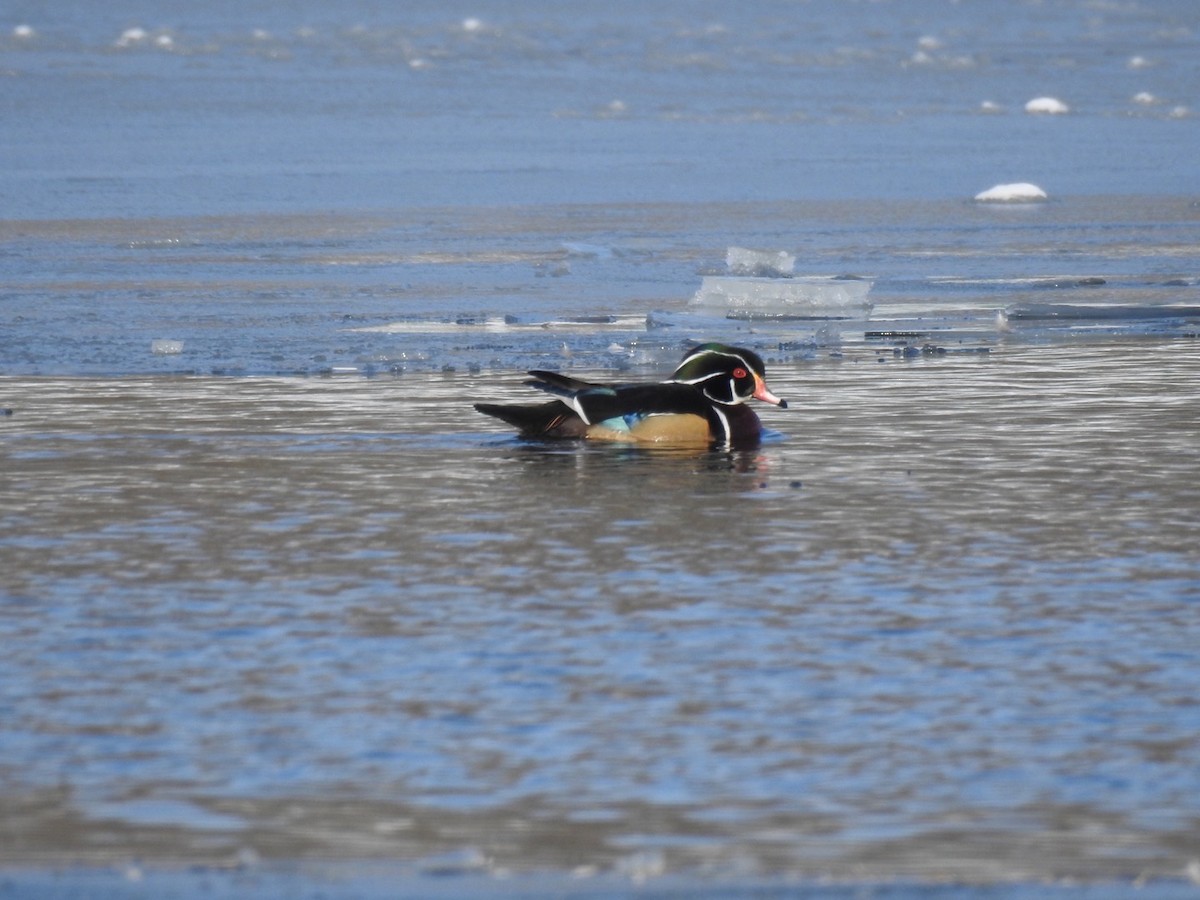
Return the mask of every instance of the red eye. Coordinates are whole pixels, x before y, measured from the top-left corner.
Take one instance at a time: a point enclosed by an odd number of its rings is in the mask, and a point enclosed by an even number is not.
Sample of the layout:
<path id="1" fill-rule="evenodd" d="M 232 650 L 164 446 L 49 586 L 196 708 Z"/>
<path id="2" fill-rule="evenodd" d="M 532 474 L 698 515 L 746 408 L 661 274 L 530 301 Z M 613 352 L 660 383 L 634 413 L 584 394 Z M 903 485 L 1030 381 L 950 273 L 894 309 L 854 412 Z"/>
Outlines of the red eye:
<path id="1" fill-rule="evenodd" d="M 734 379 L 738 380 L 746 378 L 748 374 L 746 368 L 738 367 L 733 370 L 732 376 L 733 374 Z"/>

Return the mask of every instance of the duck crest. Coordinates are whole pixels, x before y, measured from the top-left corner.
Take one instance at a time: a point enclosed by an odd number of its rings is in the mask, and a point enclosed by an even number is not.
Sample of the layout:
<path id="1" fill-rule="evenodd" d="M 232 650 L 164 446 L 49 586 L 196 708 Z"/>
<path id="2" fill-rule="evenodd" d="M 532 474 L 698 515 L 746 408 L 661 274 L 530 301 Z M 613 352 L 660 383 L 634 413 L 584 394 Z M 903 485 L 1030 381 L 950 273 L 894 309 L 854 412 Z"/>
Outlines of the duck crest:
<path id="1" fill-rule="evenodd" d="M 766 389 L 764 360 L 754 351 L 717 343 L 705 343 L 689 350 L 669 380 L 647 384 L 600 384 L 545 370 L 530 370 L 527 385 L 556 397 L 547 403 L 526 405 L 475 404 L 477 410 L 514 425 L 525 438 L 576 438 L 654 444 L 725 444 L 743 446 L 759 441 L 762 426 L 755 412 L 743 404 L 754 398 L 786 409 L 787 403 Z"/>

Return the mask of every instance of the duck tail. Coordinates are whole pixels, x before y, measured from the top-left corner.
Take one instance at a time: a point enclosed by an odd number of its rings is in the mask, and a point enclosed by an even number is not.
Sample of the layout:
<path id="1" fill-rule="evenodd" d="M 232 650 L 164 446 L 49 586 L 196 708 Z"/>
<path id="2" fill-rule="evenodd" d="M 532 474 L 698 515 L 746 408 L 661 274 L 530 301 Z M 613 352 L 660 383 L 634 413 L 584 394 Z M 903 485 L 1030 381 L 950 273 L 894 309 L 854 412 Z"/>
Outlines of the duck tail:
<path id="1" fill-rule="evenodd" d="M 481 403 L 474 404 L 474 408 L 479 412 L 499 419 L 516 428 L 523 437 L 554 438 L 571 438 L 582 437 L 588 427 L 574 410 L 556 399 L 543 404 L 523 405 L 508 405 Z"/>

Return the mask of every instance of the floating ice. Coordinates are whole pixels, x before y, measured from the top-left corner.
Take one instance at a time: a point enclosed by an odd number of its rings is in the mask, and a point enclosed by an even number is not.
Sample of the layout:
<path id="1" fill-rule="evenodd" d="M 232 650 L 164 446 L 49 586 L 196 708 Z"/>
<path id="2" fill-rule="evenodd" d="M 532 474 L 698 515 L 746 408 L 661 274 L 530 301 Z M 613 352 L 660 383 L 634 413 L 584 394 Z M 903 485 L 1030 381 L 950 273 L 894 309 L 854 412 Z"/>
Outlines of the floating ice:
<path id="1" fill-rule="evenodd" d="M 806 276 L 791 278 L 777 278 L 718 276 L 706 276 L 692 302 L 694 306 L 722 312 L 729 318 L 745 319 L 760 318 L 845 318 L 865 316 L 873 306 L 866 296 L 873 283 L 869 280 L 819 276 Z"/>
<path id="2" fill-rule="evenodd" d="M 1043 201 L 1047 199 L 1047 195 L 1044 190 L 1032 183 L 1011 183 L 997 185 L 974 196 L 974 200 L 980 202 L 1007 202 L 1014 203 Z"/>
<path id="3" fill-rule="evenodd" d="M 1159 102 L 1158 98 L 1150 92 L 1143 91 L 1138 93 L 1133 96 L 1132 101 L 1137 104 L 1142 105 L 1153 105 Z"/>
<path id="4" fill-rule="evenodd" d="M 184 343 L 178 340 L 160 339 L 151 341 L 151 352 L 156 355 L 173 355 L 182 353 L 184 348 Z"/>
<path id="5" fill-rule="evenodd" d="M 469 17 L 462 20 L 461 25 L 462 30 L 465 32 L 471 33 L 480 31 L 483 27 L 483 23 L 481 19 L 474 17 Z"/>
<path id="6" fill-rule="evenodd" d="M 983 100 L 980 105 L 980 111 L 987 113 L 998 113 L 1004 111 L 1000 104 L 990 100 Z"/>
<path id="7" fill-rule="evenodd" d="M 610 247 L 582 242 L 563 242 L 562 246 L 569 256 L 590 259 L 609 259 L 614 255 Z"/>
<path id="8" fill-rule="evenodd" d="M 29 40 L 35 37 L 36 33 L 33 27 L 27 24 L 19 24 L 13 28 L 12 34 L 15 39 L 22 40 Z"/>
<path id="9" fill-rule="evenodd" d="M 784 251 L 759 251 L 732 246 L 727 249 L 726 258 L 727 270 L 734 275 L 767 277 L 790 276 L 794 269 L 795 256 Z"/>
<path id="10" fill-rule="evenodd" d="M 1131 69 L 1137 69 L 1144 68 L 1150 65 L 1149 60 L 1143 56 L 1139 55 L 1135 55 L 1130 57 L 1127 63 L 1127 67 Z"/>
<path id="11" fill-rule="evenodd" d="M 1026 103 L 1025 110 L 1027 113 L 1038 114 L 1046 114 L 1055 115 L 1068 113 L 1070 109 L 1068 105 L 1062 101 L 1052 97 L 1047 96 L 1032 99 Z"/>
<path id="12" fill-rule="evenodd" d="M 123 48 L 140 45 L 148 39 L 148 33 L 145 28 L 137 27 L 132 27 L 125 30 L 116 41 L 115 46 Z"/>

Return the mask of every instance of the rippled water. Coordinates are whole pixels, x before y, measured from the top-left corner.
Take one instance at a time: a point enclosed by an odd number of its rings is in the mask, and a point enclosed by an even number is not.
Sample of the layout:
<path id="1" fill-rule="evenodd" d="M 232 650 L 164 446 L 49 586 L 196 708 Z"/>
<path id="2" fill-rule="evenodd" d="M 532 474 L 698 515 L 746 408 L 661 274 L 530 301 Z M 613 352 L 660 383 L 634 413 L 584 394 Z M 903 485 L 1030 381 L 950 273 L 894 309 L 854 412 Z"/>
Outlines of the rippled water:
<path id="1" fill-rule="evenodd" d="M 738 15 L 712 5 L 620 5 L 617 19 L 540 3 L 453 12 L 432 6 L 129 3 L 116 10 L 65 4 L 0 26 L 0 595 L 0 895 L 340 891 L 388 897 L 393 883 L 436 895 L 513 889 L 511 894 L 617 896 L 640 885 L 683 897 L 800 885 L 804 896 L 851 896 L 821 879 L 908 898 L 960 881 L 1030 897 L 1056 878 L 1183 896 L 1200 877 L 1199 604 L 1200 241 L 1195 12 L 1175 4 L 868 4 L 847 17 L 842 5 L 761 3 Z M 756 451 L 689 453 L 519 442 L 470 403 L 524 398 L 523 370 L 546 366 L 604 380 L 662 378 L 689 343 L 714 338 L 755 347 L 789 410 L 763 409 L 770 435 Z M 872 305 L 803 318 L 730 319 L 692 299 L 733 246 L 794 253 L 797 274 L 866 278 Z M 1018 178 L 1039 181 L 1050 201 L 1010 207 L 972 203 L 975 192 Z M 1025 115 L 1024 101 L 1051 92 L 1073 107 L 1061 118 Z M 180 865 L 217 881 L 157 882 Z M 287 866 L 329 864 L 332 881 Z"/>
<path id="2" fill-rule="evenodd" d="M 5 380 L 4 498 L 6 694 L 5 815 L 10 857 L 104 859 L 115 840 L 125 853 L 225 860 L 249 848 L 263 855 L 429 856 L 468 846 L 495 867 L 732 867 L 740 871 L 987 878 L 1176 873 L 1193 851 L 1197 757 L 1195 618 L 1199 600 L 1194 343 L 1128 341 L 1097 348 L 1016 347 L 1003 353 L 881 365 L 870 359 L 820 360 L 776 367 L 771 382 L 798 410 L 767 415 L 780 436 L 753 453 L 689 455 L 519 443 L 461 412 L 470 398 L 501 393 L 489 379 L 461 375 L 339 380 L 177 378 Z"/>

